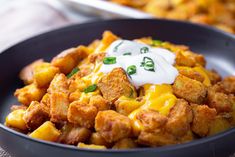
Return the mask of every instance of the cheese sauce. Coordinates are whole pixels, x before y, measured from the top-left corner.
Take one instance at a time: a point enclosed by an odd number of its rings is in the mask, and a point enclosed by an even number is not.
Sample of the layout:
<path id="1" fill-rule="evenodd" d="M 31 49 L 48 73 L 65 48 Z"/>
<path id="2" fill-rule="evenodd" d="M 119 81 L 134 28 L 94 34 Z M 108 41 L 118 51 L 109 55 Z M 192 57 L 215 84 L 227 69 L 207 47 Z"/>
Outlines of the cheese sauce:
<path id="1" fill-rule="evenodd" d="M 117 67 L 121 67 L 125 70 L 129 77 L 129 79 L 136 88 L 146 84 L 172 84 L 177 76 L 178 75 L 178 71 L 173 65 L 175 61 L 175 54 L 167 49 L 159 48 L 153 48 L 148 45 L 127 40 L 117 40 L 111 44 L 107 50 L 106 58 L 105 58 L 101 67 L 99 71 L 105 73 L 109 73 L 113 69 Z"/>

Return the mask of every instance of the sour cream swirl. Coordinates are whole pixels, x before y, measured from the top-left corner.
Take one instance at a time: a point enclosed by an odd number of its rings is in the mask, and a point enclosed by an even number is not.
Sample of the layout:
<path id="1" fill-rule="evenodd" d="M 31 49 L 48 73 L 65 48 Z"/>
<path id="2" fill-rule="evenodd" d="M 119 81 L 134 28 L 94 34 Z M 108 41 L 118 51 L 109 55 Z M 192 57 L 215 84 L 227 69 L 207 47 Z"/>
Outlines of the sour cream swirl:
<path id="1" fill-rule="evenodd" d="M 129 79 L 133 85 L 137 88 L 145 84 L 172 84 L 177 76 L 179 71 L 172 65 L 175 63 L 175 54 L 167 49 L 161 48 L 154 48 L 149 46 L 145 44 L 127 40 L 117 40 L 110 45 L 107 50 L 106 56 L 101 67 L 99 71 L 105 73 L 111 72 L 114 68 L 121 67 L 125 70 L 129 77 Z"/>

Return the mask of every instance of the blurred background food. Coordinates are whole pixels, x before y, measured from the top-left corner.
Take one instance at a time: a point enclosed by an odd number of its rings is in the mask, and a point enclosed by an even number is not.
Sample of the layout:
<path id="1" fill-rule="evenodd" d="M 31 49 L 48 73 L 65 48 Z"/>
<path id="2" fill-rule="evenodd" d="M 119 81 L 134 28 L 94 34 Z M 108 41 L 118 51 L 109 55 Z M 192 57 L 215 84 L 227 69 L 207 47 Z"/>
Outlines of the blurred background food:
<path id="1" fill-rule="evenodd" d="M 135 8 L 151 14 L 159 18 L 163 18 L 179 20 L 184 20 L 188 21 L 202 24 L 206 24 L 214 26 L 227 32 L 235 33 L 235 0 L 109 0 L 112 2 L 122 5 Z"/>
<path id="2" fill-rule="evenodd" d="M 235 0 L 0 0 L 0 25 L 4 26 L 0 31 L 0 52 L 14 44 L 35 35 L 57 28 L 75 23 L 82 23 L 93 19 L 122 18 L 163 18 L 188 21 L 203 24 L 211 25 L 230 33 L 235 33 Z"/>

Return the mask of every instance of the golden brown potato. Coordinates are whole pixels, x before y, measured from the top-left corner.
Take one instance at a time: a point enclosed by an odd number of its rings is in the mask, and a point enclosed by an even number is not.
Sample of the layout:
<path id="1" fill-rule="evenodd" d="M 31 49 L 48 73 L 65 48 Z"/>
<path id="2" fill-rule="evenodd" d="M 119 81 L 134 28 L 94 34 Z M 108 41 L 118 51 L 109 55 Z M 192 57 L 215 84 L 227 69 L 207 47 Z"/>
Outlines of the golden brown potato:
<path id="1" fill-rule="evenodd" d="M 19 109 L 25 110 L 29 107 L 28 106 L 22 105 L 12 105 L 10 109 L 11 109 L 11 112 Z"/>
<path id="2" fill-rule="evenodd" d="M 202 105 L 192 104 L 193 114 L 193 120 L 191 128 L 193 132 L 201 137 L 208 135 L 211 123 L 215 120 L 216 114 L 217 114 L 215 109 L 210 108 L 206 105 Z"/>
<path id="3" fill-rule="evenodd" d="M 86 128 L 77 126 L 69 123 L 65 124 L 61 130 L 62 133 L 61 134 L 58 140 L 58 142 L 67 144 L 76 145 L 80 142 L 84 142 L 89 139 L 90 135 L 91 135 L 91 131 Z"/>
<path id="4" fill-rule="evenodd" d="M 208 96 L 207 94 L 208 100 L 208 104 L 210 107 L 215 108 L 218 113 L 225 112 L 231 112 L 232 110 L 232 103 L 229 96 L 226 94 L 222 93 L 224 90 L 225 89 L 218 84 L 217 84 L 211 87 L 209 87 L 208 92 Z M 217 92 L 217 91 L 221 91 L 222 92 Z"/>
<path id="5" fill-rule="evenodd" d="M 212 85 L 213 85 L 222 80 L 221 76 L 216 72 L 218 71 L 212 70 L 206 70 L 206 72 L 209 78 Z"/>
<path id="6" fill-rule="evenodd" d="M 188 103 L 184 100 L 182 99 L 178 99 L 175 105 L 171 110 L 168 116 L 169 117 L 167 122 L 166 125 L 166 130 L 170 133 L 171 133 L 177 137 L 181 137 L 187 133 L 190 129 L 190 124 L 192 121 L 193 116 L 192 114 L 192 110 Z"/>
<path id="7" fill-rule="evenodd" d="M 98 46 L 97 47 L 94 52 L 95 53 L 105 52 L 105 51 L 111 43 L 118 39 L 118 37 L 110 31 L 104 31 L 104 33 L 102 35 L 102 39 Z"/>
<path id="8" fill-rule="evenodd" d="M 35 84 L 32 84 L 25 86 L 22 88 L 16 90 L 14 94 L 14 96 L 16 96 L 19 102 L 27 106 L 33 101 L 40 101 L 44 94 L 45 94 L 46 90 L 47 89 L 42 88 L 38 88 Z"/>
<path id="9" fill-rule="evenodd" d="M 137 146 L 137 145 L 134 141 L 133 139 L 129 138 L 126 138 L 122 139 L 116 142 L 112 148 L 115 149 L 127 149 L 136 148 Z"/>
<path id="10" fill-rule="evenodd" d="M 235 76 L 228 76 L 230 77 L 225 77 L 222 82 L 223 87 L 227 93 L 231 94 L 235 94 Z"/>
<path id="11" fill-rule="evenodd" d="M 154 110 L 148 109 L 142 109 L 144 110 L 140 110 L 137 114 L 136 117 L 137 121 L 138 119 L 144 127 L 144 130 L 147 131 L 153 132 L 158 129 L 165 125 L 168 119 L 167 118 L 167 117 Z"/>
<path id="12" fill-rule="evenodd" d="M 142 7 L 148 3 L 150 1 L 148 0 L 112 0 L 112 2 L 117 3 L 123 5 L 134 7 L 138 7 L 136 8 Z"/>
<path id="13" fill-rule="evenodd" d="M 89 142 L 90 144 L 101 145 L 106 146 L 108 149 L 111 145 L 112 147 L 112 143 L 108 143 L 99 133 L 95 132 L 96 133 L 92 133 L 90 137 Z"/>
<path id="14" fill-rule="evenodd" d="M 77 74 L 74 79 L 69 81 L 69 91 L 72 93 L 78 91 L 83 91 L 87 86 L 85 82 L 79 77 L 77 77 Z"/>
<path id="15" fill-rule="evenodd" d="M 164 131 L 159 131 L 151 132 L 141 131 L 140 136 L 139 134 L 137 142 L 139 143 L 139 144 L 153 147 L 156 146 L 162 146 L 176 144 L 178 143 L 177 139 L 173 135 L 168 133 Z"/>
<path id="16" fill-rule="evenodd" d="M 82 94 L 82 93 L 78 88 L 77 90 L 71 93 L 70 92 L 69 98 L 69 102 L 71 102 L 79 100 Z"/>
<path id="17" fill-rule="evenodd" d="M 178 141 L 181 143 L 189 142 L 190 141 L 194 140 L 194 138 L 195 138 L 193 133 L 190 129 L 184 136 L 180 137 L 177 138 L 178 137 L 176 137 Z"/>
<path id="18" fill-rule="evenodd" d="M 123 138 L 129 137 L 129 136 L 131 132 L 131 123 L 129 118 L 116 112 L 112 110 L 108 110 L 104 111 L 99 111 L 95 119 L 95 129 L 107 142 L 112 143 L 110 142 L 115 142 Z"/>
<path id="19" fill-rule="evenodd" d="M 15 110 L 8 114 L 6 118 L 5 125 L 11 127 L 21 130 L 27 130 L 27 127 L 25 122 L 23 118 L 25 111 L 24 109 L 17 109 L 19 110 Z"/>
<path id="20" fill-rule="evenodd" d="M 68 114 L 68 121 L 74 124 L 78 124 L 79 125 L 87 128 L 91 128 L 94 127 L 94 123 L 97 112 L 98 112 L 96 107 L 94 106 L 89 105 L 78 101 L 75 101 L 69 105 Z"/>
<path id="21" fill-rule="evenodd" d="M 46 93 L 42 98 L 40 102 L 41 103 L 42 103 L 46 106 L 50 108 L 50 94 L 48 93 Z"/>
<path id="22" fill-rule="evenodd" d="M 97 95 L 93 96 L 90 98 L 89 105 L 94 106 L 96 107 L 98 111 L 109 110 L 110 108 L 111 107 L 109 102 L 100 95 Z"/>
<path id="23" fill-rule="evenodd" d="M 68 81 L 65 75 L 63 74 L 56 74 L 52 81 L 51 82 L 49 88 L 47 90 L 48 93 L 52 93 L 59 92 L 68 94 L 69 91 L 68 90 L 69 88 Z"/>
<path id="24" fill-rule="evenodd" d="M 54 125 L 54 124 L 49 121 L 44 122 L 40 127 L 39 127 L 31 133 L 28 135 L 33 138 L 49 141 L 54 142 L 56 142 L 57 141 L 61 133 Z"/>
<path id="25" fill-rule="evenodd" d="M 106 147 L 102 145 L 86 144 L 85 144 L 81 142 L 79 143 L 78 143 L 77 147 L 80 148 L 93 149 L 106 149 Z"/>
<path id="26" fill-rule="evenodd" d="M 50 94 L 50 113 L 51 119 L 49 119 L 53 122 L 58 122 L 58 123 L 62 121 L 66 121 L 67 119 L 67 115 L 69 104 L 68 95 L 63 93 L 57 92 L 59 93 L 54 93 Z"/>
<path id="27" fill-rule="evenodd" d="M 71 48 L 63 51 L 58 55 L 52 59 L 51 64 L 54 66 L 59 68 L 62 73 L 66 74 L 70 73 L 75 66 L 83 59 L 88 56 L 89 52 L 89 49 L 87 47 L 83 46 L 80 46 L 76 48 Z"/>
<path id="28" fill-rule="evenodd" d="M 221 132 L 227 130 L 232 127 L 228 120 L 219 115 L 217 116 L 216 117 L 212 122 L 211 122 L 208 135 L 213 135 Z"/>
<path id="29" fill-rule="evenodd" d="M 31 103 L 25 112 L 24 116 L 23 117 L 24 120 L 27 126 L 30 130 L 34 130 L 36 129 L 46 121 L 49 120 L 49 108 L 43 104 L 40 103 L 36 101 L 32 101 Z"/>
<path id="30" fill-rule="evenodd" d="M 43 59 L 39 59 L 35 61 L 26 66 L 21 70 L 19 75 L 20 79 L 24 81 L 25 84 L 29 84 L 33 83 L 33 75 L 34 67 L 38 64 L 42 63 L 43 61 Z"/>
<path id="31" fill-rule="evenodd" d="M 98 86 L 104 98 L 111 102 L 115 102 L 120 96 L 123 96 L 135 98 L 137 94 L 136 93 L 135 88 L 132 86 L 127 77 L 124 70 L 121 68 L 116 68 L 111 71 L 111 72 L 104 76 L 103 76 L 101 80 L 99 81 Z"/>
<path id="32" fill-rule="evenodd" d="M 57 122 L 66 121 L 67 119 L 67 115 L 69 104 L 69 99 L 68 82 L 66 76 L 63 74 L 56 74 L 54 78 L 51 82 L 49 87 L 47 91 L 48 91 L 49 95 L 50 103 L 50 109 L 51 121 L 53 122 Z"/>
<path id="33" fill-rule="evenodd" d="M 205 14 L 200 14 L 196 15 L 190 18 L 190 21 L 194 23 L 208 24 L 212 24 L 212 19 L 210 17 Z"/>
<path id="34" fill-rule="evenodd" d="M 34 80 L 38 87 L 47 87 L 52 80 L 56 74 L 57 73 L 59 73 L 59 69 L 58 68 L 53 66 L 49 63 L 43 62 L 44 63 L 40 63 L 34 66 L 33 75 Z"/>
<path id="35" fill-rule="evenodd" d="M 100 53 L 94 53 L 89 55 L 88 58 L 90 63 L 94 63 L 103 61 L 103 60 L 106 55 L 106 53 L 102 52 Z"/>
<path id="36" fill-rule="evenodd" d="M 200 82 L 189 78 L 182 75 L 179 75 L 176 79 L 173 85 L 173 92 L 177 97 L 182 98 L 188 101 L 193 103 L 197 103 L 200 104 L 204 102 L 206 97 L 207 91 L 206 87 Z"/>
<path id="37" fill-rule="evenodd" d="M 178 67 L 180 68 L 176 68 L 178 69 L 180 74 L 192 79 L 196 80 L 200 82 L 203 82 L 205 78 L 204 77 L 204 76 L 192 68 L 186 67 Z"/>

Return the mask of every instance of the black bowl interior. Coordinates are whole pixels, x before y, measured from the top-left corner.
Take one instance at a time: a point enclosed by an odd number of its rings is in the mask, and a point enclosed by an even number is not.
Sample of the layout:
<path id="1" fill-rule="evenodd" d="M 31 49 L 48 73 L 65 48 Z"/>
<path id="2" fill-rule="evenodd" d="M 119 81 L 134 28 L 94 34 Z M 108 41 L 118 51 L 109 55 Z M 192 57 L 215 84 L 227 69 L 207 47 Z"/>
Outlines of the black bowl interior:
<path id="1" fill-rule="evenodd" d="M 121 20 L 101 21 L 79 25 L 75 25 L 43 34 L 18 44 L 10 48 L 1 54 L 0 55 L 0 114 L 0 123 L 4 125 L 5 117 L 9 113 L 11 104 L 18 104 L 16 100 L 13 96 L 15 89 L 24 86 L 18 77 L 19 72 L 24 66 L 37 59 L 42 58 L 48 61 L 62 50 L 82 44 L 86 45 L 95 39 L 100 38 L 104 30 L 110 30 L 119 36 L 126 39 L 132 39 L 149 36 L 154 37 L 152 38 L 165 41 L 169 41 L 176 44 L 182 44 L 190 46 L 193 51 L 200 53 L 206 56 L 208 63 L 207 67 L 215 69 L 224 76 L 231 75 L 235 75 L 235 38 L 234 36 L 206 26 L 195 25 L 183 22 L 170 21 L 166 20 Z M 233 138 L 235 133 L 233 129 Z M 20 139 L 25 137 L 16 137 Z"/>

